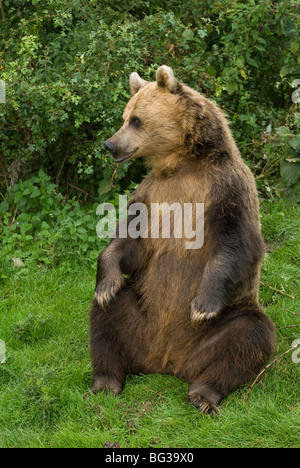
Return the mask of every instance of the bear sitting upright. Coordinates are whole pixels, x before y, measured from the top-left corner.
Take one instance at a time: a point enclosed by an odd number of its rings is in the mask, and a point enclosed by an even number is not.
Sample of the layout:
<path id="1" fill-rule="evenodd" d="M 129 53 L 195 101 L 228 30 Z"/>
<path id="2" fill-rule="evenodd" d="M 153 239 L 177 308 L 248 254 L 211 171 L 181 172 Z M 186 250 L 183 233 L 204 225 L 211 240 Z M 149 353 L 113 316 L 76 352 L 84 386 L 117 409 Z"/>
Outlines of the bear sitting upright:
<path id="1" fill-rule="evenodd" d="M 150 214 L 154 204 L 204 204 L 204 241 L 201 248 L 187 248 L 185 236 L 174 236 L 174 230 L 179 219 L 173 221 L 170 237 L 143 235 L 124 238 L 117 234 L 99 257 L 95 297 L 90 316 L 90 345 L 93 368 L 93 391 L 108 390 L 116 394 L 121 393 L 127 373 L 171 373 L 192 384 L 186 398 L 204 413 L 217 412 L 220 401 L 235 389 L 253 379 L 266 363 L 273 349 L 275 341 L 273 324 L 258 305 L 260 268 L 264 252 L 264 245 L 260 231 L 258 196 L 253 175 L 241 158 L 225 117 L 215 104 L 176 79 L 171 68 L 164 65 L 157 70 L 155 82 L 146 82 L 136 72 L 130 75 L 131 98 L 123 114 L 124 126 L 104 144 L 118 163 L 143 156 L 150 173 L 137 188 L 129 204 L 136 202 L 146 205 Z"/>

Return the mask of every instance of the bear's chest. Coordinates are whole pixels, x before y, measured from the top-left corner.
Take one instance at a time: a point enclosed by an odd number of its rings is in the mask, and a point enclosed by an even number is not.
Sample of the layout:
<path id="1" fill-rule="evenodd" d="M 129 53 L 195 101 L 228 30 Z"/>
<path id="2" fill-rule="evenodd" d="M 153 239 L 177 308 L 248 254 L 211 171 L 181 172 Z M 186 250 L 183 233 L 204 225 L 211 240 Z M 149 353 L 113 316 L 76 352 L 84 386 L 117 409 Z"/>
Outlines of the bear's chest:
<path id="1" fill-rule="evenodd" d="M 145 239 L 144 245 L 148 251 L 157 256 L 161 256 L 162 252 L 169 253 L 177 258 L 184 257 L 190 257 L 189 250 L 199 250 L 203 246 L 204 226 L 204 218 L 206 190 L 205 184 L 201 178 L 195 174 L 191 173 L 173 177 L 153 177 L 149 176 L 142 183 L 137 190 L 131 203 L 131 212 L 134 212 L 134 202 L 138 212 L 144 212 L 140 215 L 141 225 L 141 237 Z"/>
<path id="2" fill-rule="evenodd" d="M 167 310 L 179 307 L 183 310 L 183 304 L 187 304 L 194 296 L 199 285 L 205 264 L 207 255 L 204 239 L 204 223 L 206 188 L 205 182 L 195 174 L 189 174 L 184 177 L 176 177 L 162 178 L 150 177 L 146 178 L 136 191 L 133 202 L 140 204 L 140 208 L 144 206 L 145 213 L 141 218 L 143 226 L 141 226 L 142 244 L 147 261 L 146 267 L 139 284 L 140 292 L 147 308 L 157 305 L 168 298 L 167 303 L 163 308 Z M 171 298 L 167 291 L 172 291 Z M 181 291 L 185 291 L 184 296 Z"/>
<path id="3" fill-rule="evenodd" d="M 176 203 L 183 205 L 187 203 L 204 203 L 207 192 L 206 182 L 205 178 L 198 174 L 190 171 L 175 176 L 163 177 L 148 176 L 140 185 L 136 192 L 136 197 L 148 205 L 155 203 L 161 204 L 166 203 L 170 205 Z"/>

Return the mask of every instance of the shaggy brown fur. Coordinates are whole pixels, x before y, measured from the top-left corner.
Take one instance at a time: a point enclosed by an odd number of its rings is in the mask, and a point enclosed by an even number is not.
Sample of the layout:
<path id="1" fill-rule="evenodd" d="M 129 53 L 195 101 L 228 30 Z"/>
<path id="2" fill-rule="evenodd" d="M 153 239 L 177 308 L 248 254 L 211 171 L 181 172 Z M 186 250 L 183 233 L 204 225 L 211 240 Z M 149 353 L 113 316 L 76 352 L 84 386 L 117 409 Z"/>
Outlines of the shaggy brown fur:
<path id="1" fill-rule="evenodd" d="M 143 202 L 150 209 L 150 203 L 205 203 L 204 244 L 201 249 L 186 250 L 186 239 L 142 238 L 114 238 L 99 258 L 95 297 L 91 313 L 90 339 L 91 353 L 94 372 L 93 392 L 107 389 L 116 394 L 121 391 L 127 373 L 172 373 L 191 383 L 187 399 L 205 413 L 215 412 L 220 401 L 233 390 L 254 378 L 269 358 L 274 345 L 273 325 L 258 305 L 259 276 L 264 247 L 260 232 L 258 197 L 253 176 L 242 160 L 224 115 L 213 103 L 177 80 L 169 67 L 161 66 L 157 72 L 157 81 L 149 84 L 133 72 L 130 79 L 132 98 L 124 111 L 124 126 L 105 144 L 118 162 L 142 156 L 152 171 L 138 187 L 131 202 Z M 125 272 L 130 278 L 124 279 Z"/>

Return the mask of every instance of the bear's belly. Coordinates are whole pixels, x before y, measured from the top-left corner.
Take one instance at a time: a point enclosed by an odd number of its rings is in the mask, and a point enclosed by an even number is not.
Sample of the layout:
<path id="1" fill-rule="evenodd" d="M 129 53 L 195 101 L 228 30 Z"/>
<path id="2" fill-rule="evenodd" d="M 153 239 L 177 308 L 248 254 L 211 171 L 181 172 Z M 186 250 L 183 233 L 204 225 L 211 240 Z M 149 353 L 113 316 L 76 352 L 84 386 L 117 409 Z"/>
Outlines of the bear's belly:
<path id="1" fill-rule="evenodd" d="M 146 270 L 141 274 L 142 280 L 138 287 L 140 300 L 140 312 L 143 317 L 143 325 L 144 343 L 146 350 L 146 363 L 149 368 L 144 371 L 155 372 L 166 372 L 170 370 L 176 374 L 176 367 L 183 356 L 182 350 L 190 347 L 199 333 L 191 326 L 190 315 L 190 304 L 197 294 L 201 281 L 204 266 L 199 253 L 182 258 L 173 252 L 164 252 L 151 258 Z M 199 257 L 195 262 L 195 255 Z"/>
<path id="2" fill-rule="evenodd" d="M 183 308 L 189 308 L 189 303 L 194 297 L 201 283 L 205 262 L 204 249 L 188 250 L 185 247 L 185 241 L 181 239 L 157 239 L 146 268 L 140 275 L 141 281 L 141 293 L 145 300 L 144 307 L 153 314 L 164 315 L 165 312 L 172 310 L 174 317 L 181 315 Z"/>

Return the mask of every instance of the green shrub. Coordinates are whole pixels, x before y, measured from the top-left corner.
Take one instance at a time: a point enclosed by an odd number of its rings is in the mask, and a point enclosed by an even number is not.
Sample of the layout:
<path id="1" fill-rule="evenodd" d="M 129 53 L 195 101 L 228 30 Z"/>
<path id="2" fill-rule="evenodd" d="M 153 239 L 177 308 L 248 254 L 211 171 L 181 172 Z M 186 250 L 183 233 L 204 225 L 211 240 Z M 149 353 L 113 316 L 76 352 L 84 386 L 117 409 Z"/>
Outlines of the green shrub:
<path id="1" fill-rule="evenodd" d="M 5 199 L 0 205 L 0 235 L 2 242 L 0 253 L 0 258 L 5 259 L 20 258 L 24 260 L 36 260 L 47 265 L 57 265 L 62 258 L 66 259 L 71 256 L 81 256 L 88 260 L 95 260 L 104 244 L 105 240 L 100 241 L 96 233 L 96 226 L 97 222 L 96 213 L 97 204 L 86 207 L 81 206 L 75 199 L 68 199 L 58 192 L 56 186 L 44 172 L 40 170 L 38 176 L 34 176 L 27 180 L 15 184 L 14 189 L 5 194 Z"/>
<path id="2" fill-rule="evenodd" d="M 171 0 L 158 2 L 128 1 L 104 2 L 76 0 L 34 0 L 23 2 L 16 0 L 2 0 L 0 39 L 2 46 L 0 53 L 0 78 L 6 82 L 7 100 L 6 105 L 0 104 L 1 157 L 0 184 L 4 190 L 12 187 L 19 177 L 24 179 L 38 173 L 41 168 L 57 183 L 61 192 L 69 195 L 97 197 L 104 187 L 113 191 L 115 184 L 119 190 L 125 190 L 133 179 L 137 183 L 145 172 L 141 163 L 128 164 L 115 170 L 115 166 L 103 148 L 102 142 L 119 128 L 123 109 L 129 97 L 128 76 L 134 69 L 152 81 L 157 66 L 166 63 L 174 68 L 178 77 L 218 102 L 231 119 L 233 131 L 245 159 L 259 178 L 261 193 L 274 195 L 286 187 L 296 200 L 300 183 L 286 174 L 299 163 L 299 148 L 295 127 L 300 106 L 292 102 L 292 83 L 299 78 L 299 4 L 289 0 L 273 3 L 268 0 L 256 1 L 202 1 L 176 2 Z M 293 138 L 287 142 L 280 137 L 280 145 L 276 142 L 277 134 L 269 131 L 286 127 Z M 265 138 L 270 134 L 271 140 Z"/>

